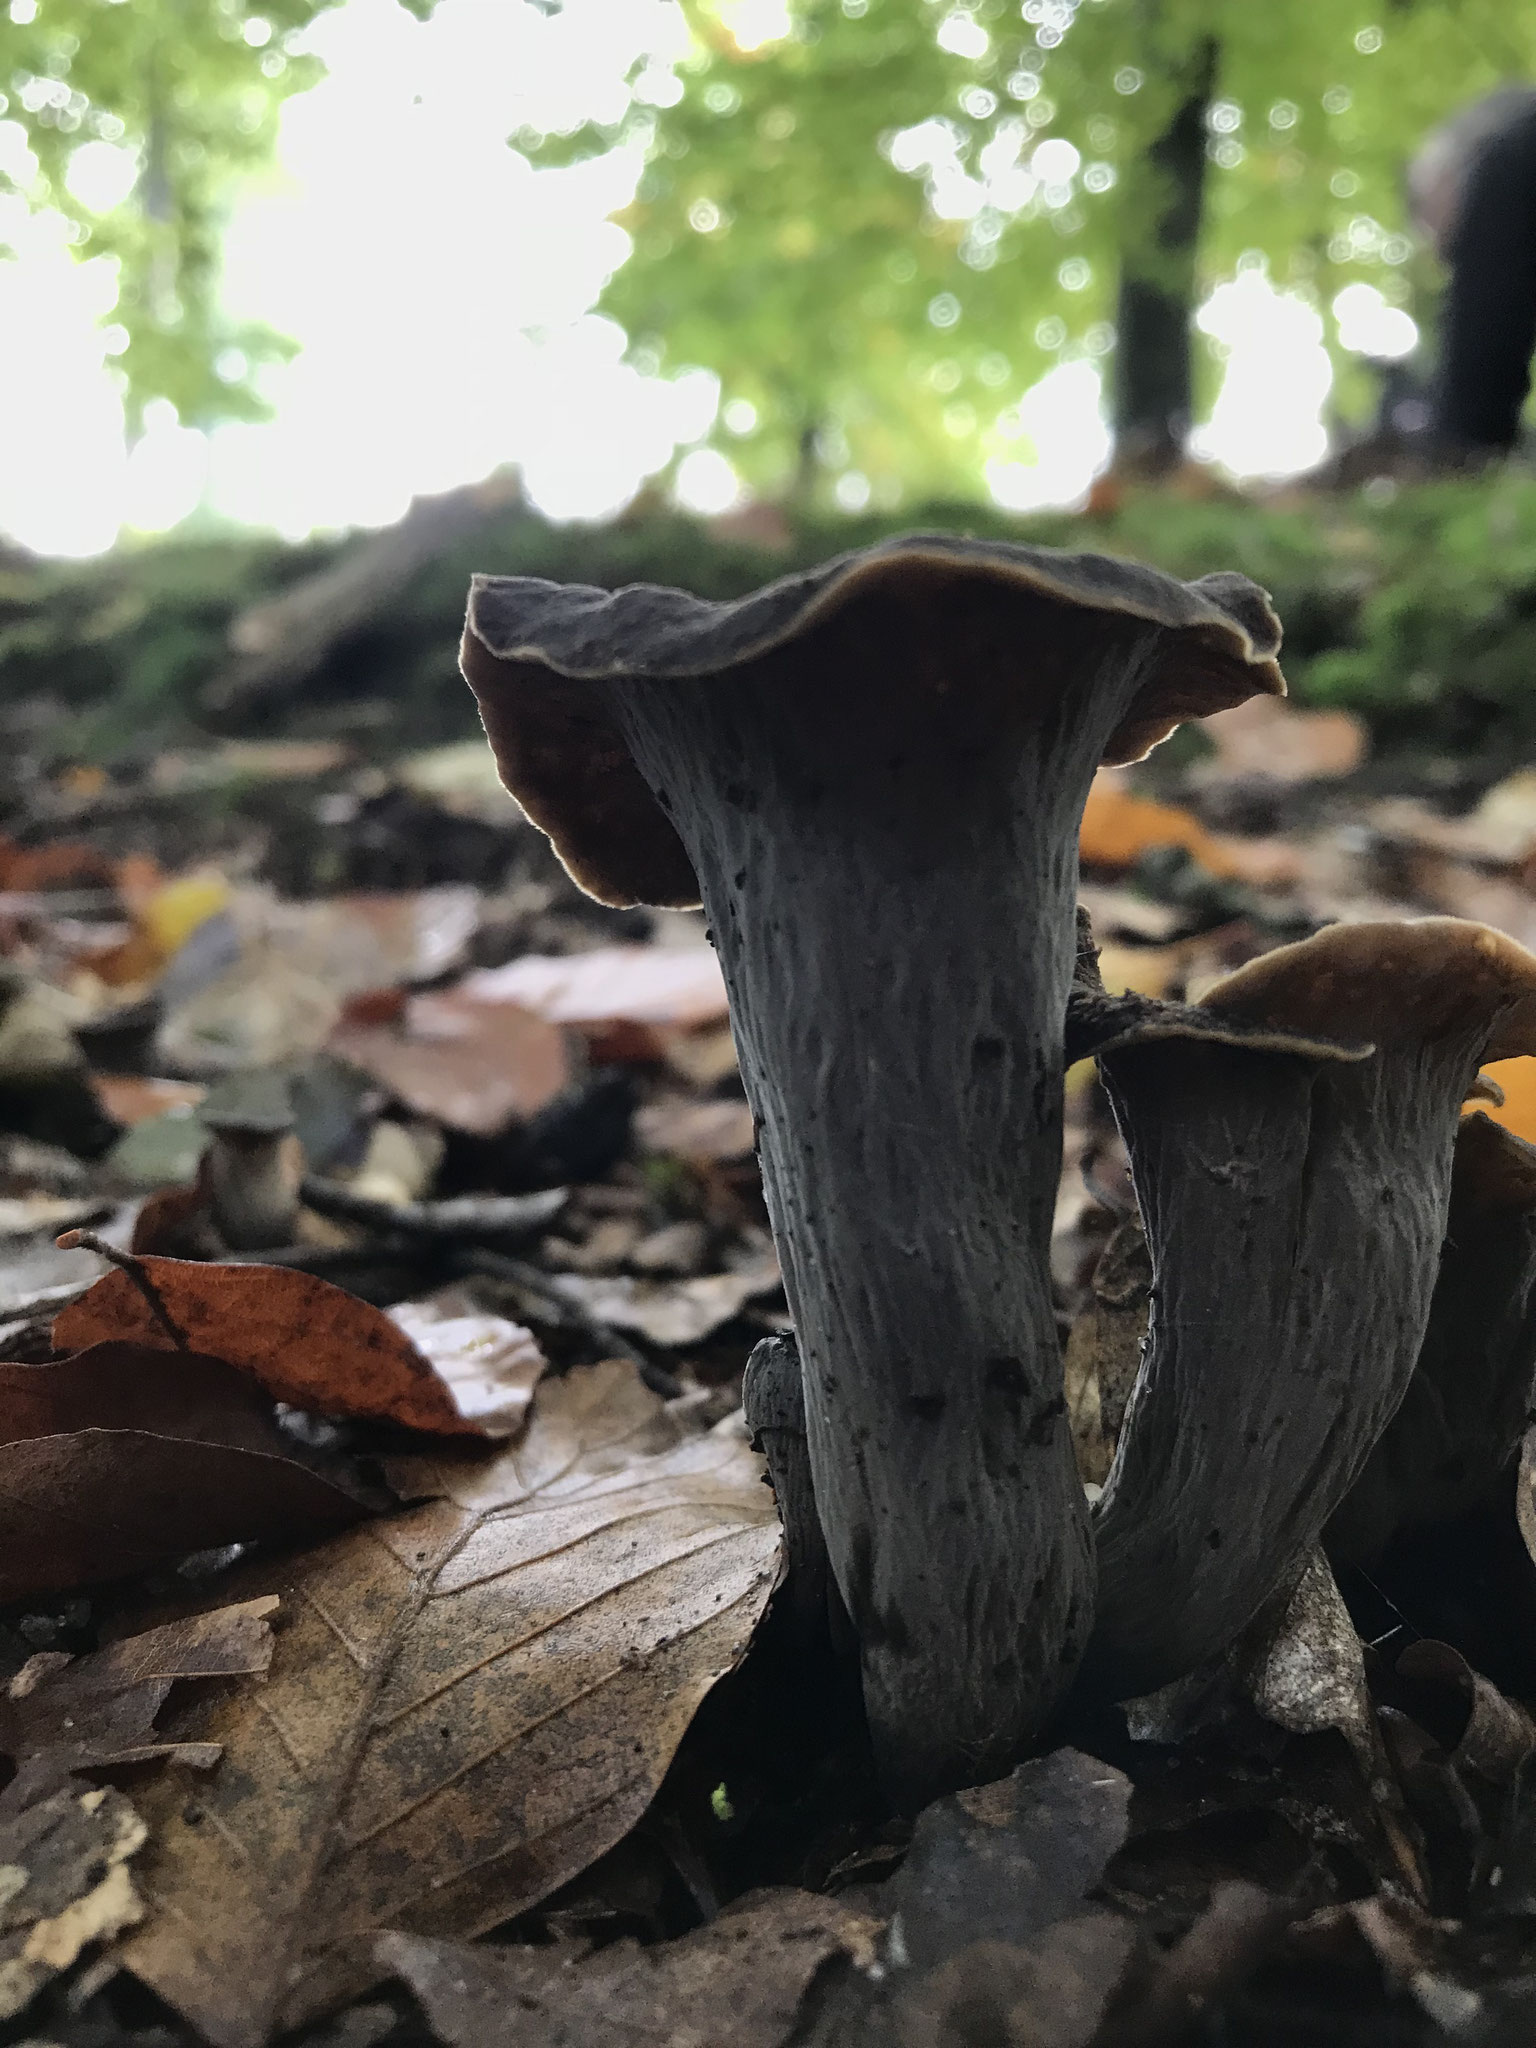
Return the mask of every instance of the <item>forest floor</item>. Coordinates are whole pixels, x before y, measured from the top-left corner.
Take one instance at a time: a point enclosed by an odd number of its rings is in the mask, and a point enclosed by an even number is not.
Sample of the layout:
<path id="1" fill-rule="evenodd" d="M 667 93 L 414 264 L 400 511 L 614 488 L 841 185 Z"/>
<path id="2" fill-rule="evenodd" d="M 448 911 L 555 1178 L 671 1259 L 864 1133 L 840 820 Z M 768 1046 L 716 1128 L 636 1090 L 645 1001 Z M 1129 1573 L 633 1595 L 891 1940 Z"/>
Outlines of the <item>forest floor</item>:
<path id="1" fill-rule="evenodd" d="M 1454 1520 L 1406 1527 L 1369 1569 L 1317 1557 L 1198 1686 L 1073 1721 L 1009 1780 L 902 1817 L 880 1793 L 848 1661 L 792 1625 L 773 1502 L 738 1406 L 749 1351 L 788 1325 L 716 960 L 696 914 L 605 911 L 579 895 L 494 781 L 478 741 L 397 754 L 351 733 L 197 741 L 141 759 L 9 762 L 0 825 L 0 1598 L 0 2000 L 6 2038 L 85 2048 L 255 2048 L 281 2033 L 343 2047 L 889 2042 L 1083 2048 L 1531 2042 L 1536 2036 L 1536 1577 L 1528 1458 L 1513 1459 Z M 1096 785 L 1082 833 L 1083 885 L 1108 987 L 1193 1002 L 1228 969 L 1334 920 L 1453 913 L 1536 945 L 1536 772 L 1375 757 L 1357 718 L 1256 702 Z M 1083 1476 L 1103 1480 L 1147 1312 L 1128 1166 L 1092 1067 L 1072 1069 L 1052 1265 Z M 1496 1121 L 1536 1143 L 1536 1061 L 1504 1062 Z"/>

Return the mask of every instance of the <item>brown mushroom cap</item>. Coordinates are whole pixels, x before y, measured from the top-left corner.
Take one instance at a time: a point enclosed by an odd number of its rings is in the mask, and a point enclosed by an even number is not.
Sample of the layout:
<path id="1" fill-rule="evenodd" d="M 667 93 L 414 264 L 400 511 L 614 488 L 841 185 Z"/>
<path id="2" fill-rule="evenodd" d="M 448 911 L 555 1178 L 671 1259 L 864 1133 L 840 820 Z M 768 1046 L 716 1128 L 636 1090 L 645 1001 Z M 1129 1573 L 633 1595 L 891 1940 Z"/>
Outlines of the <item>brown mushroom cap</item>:
<path id="1" fill-rule="evenodd" d="M 1416 920 L 1332 925 L 1303 941 L 1280 947 L 1248 963 L 1204 993 L 1201 1007 L 1268 1027 L 1371 1040 L 1381 1046 L 1431 1039 L 1484 1016 L 1490 1022 L 1484 1060 L 1536 1053 L 1536 957 L 1507 936 L 1479 923 L 1447 916 Z"/>
<path id="2" fill-rule="evenodd" d="M 551 841 L 578 884 L 612 905 L 697 903 L 698 885 L 677 833 L 641 775 L 606 701 L 605 685 L 717 676 L 773 654 L 871 597 L 929 615 L 941 627 L 947 607 L 981 585 L 1018 595 L 1020 686 L 1029 687 L 1033 647 L 1059 608 L 1118 615 L 1167 629 L 1141 688 L 1103 753 L 1109 764 L 1139 759 L 1185 720 L 1286 688 L 1277 663 L 1280 627 L 1263 591 L 1242 576 L 1222 572 L 1187 584 L 1140 565 L 1092 555 L 934 535 L 912 535 L 844 556 L 725 604 L 645 584 L 613 592 L 528 578 L 475 577 L 460 660 L 476 696 L 504 784 Z"/>

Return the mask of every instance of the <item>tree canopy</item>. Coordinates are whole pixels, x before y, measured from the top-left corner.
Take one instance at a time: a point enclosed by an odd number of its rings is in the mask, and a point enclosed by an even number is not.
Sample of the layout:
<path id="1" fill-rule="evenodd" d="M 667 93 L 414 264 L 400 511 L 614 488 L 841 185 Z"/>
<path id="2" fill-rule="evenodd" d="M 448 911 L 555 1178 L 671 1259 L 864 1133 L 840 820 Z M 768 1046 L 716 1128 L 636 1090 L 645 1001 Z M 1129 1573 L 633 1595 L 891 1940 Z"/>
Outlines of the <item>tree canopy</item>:
<path id="1" fill-rule="evenodd" d="M 1253 264 L 1327 308 L 1346 283 L 1373 285 L 1393 305 L 1411 301 L 1417 263 L 1401 192 L 1404 163 L 1428 128 L 1499 81 L 1536 73 L 1536 17 L 1495 0 L 1356 0 L 1321 10 L 1309 0 L 1022 0 L 790 0 L 766 35 L 762 0 L 685 0 L 692 50 L 674 74 L 639 68 L 622 125 L 518 142 L 541 162 L 640 141 L 647 164 L 625 224 L 634 248 L 602 300 L 644 364 L 709 367 L 723 384 L 716 441 L 758 488 L 783 489 L 816 453 L 827 470 L 858 470 L 880 504 L 906 492 L 974 486 L 982 459 L 1017 446 L 1016 396 L 1057 361 L 1113 349 L 1117 288 L 1126 259 L 1155 266 L 1155 224 L 1166 199 L 1147 154 L 1195 89 L 1204 99 L 1207 165 L 1196 271 L 1204 289 Z M 1348 361 L 1330 321 L 1326 336 L 1338 362 Z"/>
<path id="2" fill-rule="evenodd" d="M 293 47 L 297 36 L 332 0 L 14 0 L 0 15 L 0 259 L 14 246 L 16 209 L 59 215 L 79 258 L 107 258 L 118 267 L 112 338 L 132 423 L 151 399 L 168 399 L 186 425 L 261 413 L 253 373 L 264 359 L 286 352 L 282 338 L 265 326 L 232 323 L 219 308 L 218 279 L 222 223 L 234 185 L 270 160 L 281 102 L 319 77 L 319 64 Z M 404 0 L 419 14 L 427 0 Z"/>

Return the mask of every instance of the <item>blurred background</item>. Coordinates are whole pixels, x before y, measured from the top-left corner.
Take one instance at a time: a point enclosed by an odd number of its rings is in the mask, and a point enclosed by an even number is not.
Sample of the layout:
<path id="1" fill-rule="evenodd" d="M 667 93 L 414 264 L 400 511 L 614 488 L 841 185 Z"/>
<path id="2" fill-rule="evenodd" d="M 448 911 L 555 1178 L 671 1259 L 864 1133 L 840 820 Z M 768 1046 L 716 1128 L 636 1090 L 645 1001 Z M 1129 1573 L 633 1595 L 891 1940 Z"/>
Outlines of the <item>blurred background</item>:
<path id="1" fill-rule="evenodd" d="M 668 1385 L 737 1371 L 752 1333 L 780 1326 L 746 1108 L 702 919 L 592 905 L 498 787 L 455 656 L 472 571 L 676 585 L 723 598 L 887 533 L 925 527 L 1132 555 L 1184 576 L 1237 568 L 1275 594 L 1292 692 L 1181 732 L 1139 769 L 1101 773 L 1083 827 L 1084 886 L 1112 986 L 1192 998 L 1236 963 L 1334 919 L 1455 912 L 1536 944 L 1536 484 L 1522 418 L 1536 333 L 1536 3 L 1481 0 L 763 0 L 10 0 L 0 8 L 0 1204 L 0 1316 L 76 1284 L 81 1255 L 53 1251 L 59 1203 L 112 1204 L 125 1244 L 280 1255 L 388 1302 L 412 1283 L 401 1204 L 586 1188 L 530 1256 L 571 1298 L 602 1283 L 597 1356 L 624 1331 Z M 1069 1317 L 1126 1188 L 1087 1074 L 1073 1081 L 1059 1276 Z M 206 1205 L 222 1129 L 258 1130 L 308 1161 L 254 1224 Z M 556 1348 L 571 1337 L 527 1268 L 516 1312 Z M 1497 1115 L 1536 1139 L 1526 1060 Z M 716 1304 L 669 1323 L 681 1287 Z"/>
<path id="2" fill-rule="evenodd" d="M 46 694 L 56 737 L 94 758 L 282 707 L 322 672 L 330 699 L 372 697 L 415 735 L 471 729 L 450 651 L 465 566 L 619 579 L 643 573 L 721 593 L 891 527 L 932 524 L 1061 540 L 1086 516 L 1101 542 L 1189 571 L 1240 565 L 1273 587 L 1287 612 L 1296 688 L 1397 726 L 1502 747 L 1526 730 L 1525 535 L 1536 532 L 1516 431 L 1536 317 L 1536 10 L 1502 0 L 1371 0 L 1325 12 L 1293 0 L 1256 10 L 1205 0 L 274 0 L 13 0 L 0 14 L 0 647 L 8 696 Z M 345 559 L 353 579 L 275 617 L 259 606 Z"/>

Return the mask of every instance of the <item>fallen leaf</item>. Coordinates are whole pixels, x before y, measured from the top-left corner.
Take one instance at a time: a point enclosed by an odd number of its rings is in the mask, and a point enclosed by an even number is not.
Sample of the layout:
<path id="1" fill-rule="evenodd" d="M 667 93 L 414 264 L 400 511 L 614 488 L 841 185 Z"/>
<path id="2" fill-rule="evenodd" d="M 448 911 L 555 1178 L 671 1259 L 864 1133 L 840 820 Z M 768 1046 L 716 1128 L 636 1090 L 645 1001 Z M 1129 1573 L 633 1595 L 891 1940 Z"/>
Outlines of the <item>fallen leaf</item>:
<path id="1" fill-rule="evenodd" d="M 119 1124 L 130 1128 L 176 1111 L 193 1112 L 207 1092 L 201 1084 L 134 1075 L 92 1074 L 92 1086 L 106 1114 Z"/>
<path id="2" fill-rule="evenodd" d="M 1147 1325 L 1152 1277 L 1150 1257 L 1139 1219 L 1133 1215 L 1115 1227 L 1094 1268 L 1089 1303 L 1072 1324 L 1064 1354 L 1064 1391 L 1080 1475 L 1085 1482 L 1102 1486 L 1112 1464 L 1124 1415 L 1138 1372 Z"/>
<path id="3" fill-rule="evenodd" d="M 76 1658 L 53 1652 L 38 1653 L 16 1674 L 0 1701 L 0 1752 L 16 1762 L 16 1774 L 0 1793 L 0 1816 L 13 1816 L 54 1791 L 76 1772 L 175 1756 L 199 1769 L 209 1767 L 218 1757 L 217 1744 L 182 1742 L 158 1732 L 153 1723 L 177 1681 L 265 1674 L 272 1658 L 274 1641 L 269 1621 L 279 1602 L 269 1595 L 187 1617 Z"/>
<path id="4" fill-rule="evenodd" d="M 1085 867 L 1121 872 L 1133 866 L 1142 854 L 1155 847 L 1177 846 L 1189 852 L 1210 874 L 1229 878 L 1237 871 L 1221 841 L 1186 810 L 1135 795 L 1117 773 L 1101 770 L 1093 782 L 1080 825 L 1080 858 Z"/>
<path id="5" fill-rule="evenodd" d="M 56 1309 L 85 1292 L 96 1278 L 111 1270 L 107 1262 L 94 1253 L 60 1251 L 51 1239 L 29 1241 L 15 1251 L 9 1250 L 0 1265 L 0 1316 L 39 1314 Z M 125 1249 L 136 1227 L 139 1205 L 133 1202 L 119 1207 L 107 1222 L 97 1226 L 97 1234 L 108 1242 Z"/>
<path id="6" fill-rule="evenodd" d="M 0 1239 L 30 1236 L 46 1232 L 55 1236 L 102 1213 L 105 1206 L 99 1199 L 37 1194 L 0 1197 Z"/>
<path id="7" fill-rule="evenodd" d="M 411 1341 L 382 1311 L 322 1279 L 288 1268 L 146 1257 L 138 1262 L 187 1348 L 223 1359 L 253 1376 L 273 1398 L 319 1414 L 383 1418 L 433 1433 L 463 1434 L 466 1424 L 447 1389 Z M 53 1342 L 59 1351 L 119 1340 L 165 1349 L 174 1341 L 127 1274 L 115 1268 L 54 1320 Z"/>
<path id="8" fill-rule="evenodd" d="M 488 1438 L 515 1435 L 524 1424 L 534 1388 L 549 1364 L 530 1329 L 502 1317 L 481 1311 L 463 1288 L 448 1288 L 423 1300 L 397 1303 L 386 1312 L 423 1355 L 446 1386 L 460 1416 Z"/>
<path id="9" fill-rule="evenodd" d="M 8 1601 L 126 1576 L 161 1560 L 226 1543 L 332 1531 L 366 1513 L 365 1503 L 340 1479 L 316 1468 L 276 1425 L 268 1401 L 248 1378 L 217 1358 L 116 1342 L 95 1345 L 49 1365 L 0 1362 L 0 1600 Z"/>
<path id="10" fill-rule="evenodd" d="M 574 1072 L 561 1028 L 511 1003 L 480 1001 L 455 991 L 410 999 L 400 1028 L 343 1024 L 331 1035 L 330 1051 L 362 1069 L 413 1112 L 470 1135 L 494 1136 L 512 1122 L 529 1120 L 570 1086 Z"/>
<path id="11" fill-rule="evenodd" d="M 1187 2038 L 1192 2016 L 1212 2010 L 1220 1999 L 1245 1982 L 1273 1950 L 1276 1940 L 1294 1919 L 1295 1906 L 1243 1880 L 1225 1880 L 1213 1886 L 1209 1905 L 1183 1936 L 1157 1960 L 1149 1980 L 1143 1981 L 1133 2002 L 1118 2012 L 1106 2035 L 1102 2048 L 1172 2048 Z"/>
<path id="12" fill-rule="evenodd" d="M 1196 779 L 1241 778 L 1289 785 L 1345 777 L 1361 765 L 1369 749 L 1369 732 L 1362 719 L 1342 710 L 1304 710 L 1282 699 L 1261 696 L 1203 720 L 1199 729 L 1215 748 L 1214 762 L 1200 764 Z"/>
<path id="13" fill-rule="evenodd" d="M 744 1272 L 715 1274 L 677 1281 L 643 1279 L 624 1275 L 589 1277 L 568 1273 L 550 1275 L 550 1289 L 577 1304 L 590 1319 L 609 1328 L 635 1332 L 658 1345 L 675 1347 L 698 1342 L 740 1314 L 750 1300 L 774 1291 L 781 1283 L 776 1261 L 769 1259 Z"/>
<path id="14" fill-rule="evenodd" d="M 1349 1747 L 1368 1795 L 1372 1834 L 1385 1844 L 1388 1871 L 1421 1899 L 1426 1885 L 1399 1788 L 1383 1744 L 1366 1676 L 1362 1645 L 1321 1548 L 1313 1547 L 1297 1571 L 1267 1601 L 1224 1657 L 1149 1696 L 1124 1703 L 1132 1740 L 1177 1744 L 1195 1731 L 1220 1725 L 1237 1701 L 1245 1701 L 1276 1726 L 1299 1736 L 1335 1730 Z"/>
<path id="15" fill-rule="evenodd" d="M 997 2048 L 1086 2048 L 1095 2039 L 1137 1940 L 1137 1926 L 1126 1917 L 1097 1909 L 1078 1914 L 1028 1942 L 978 1941 L 962 1949 L 915 1982 L 898 1981 L 873 2026 L 858 2038 L 873 2048 L 951 2048 L 959 2042 L 997 2044 Z"/>
<path id="16" fill-rule="evenodd" d="M 1536 1144 L 1536 1059 L 1524 1057 L 1490 1063 L 1481 1071 L 1504 1092 L 1502 1105 L 1481 1099 L 1467 1103 L 1463 1115 L 1480 1111 L 1529 1143 Z"/>
<path id="17" fill-rule="evenodd" d="M 1450 1644 L 1423 1639 L 1407 1646 L 1396 1661 L 1395 1674 L 1405 1688 L 1409 1710 L 1417 1721 L 1436 1738 L 1457 1773 L 1499 1793 L 1507 1793 L 1536 1747 L 1536 1724 L 1524 1707 L 1506 1697 Z"/>
<path id="18" fill-rule="evenodd" d="M 734 1161 L 748 1158 L 755 1149 L 755 1123 L 747 1102 L 737 1099 L 699 1101 L 681 1098 L 664 1098 L 640 1109 L 635 1116 L 635 1133 L 644 1149 L 654 1154 L 703 1161 Z"/>
<path id="19" fill-rule="evenodd" d="M 110 887 L 114 878 L 113 863 L 98 849 L 83 842 L 57 841 L 41 846 L 24 846 L 6 835 L 0 833 L 0 891 L 23 893 L 59 889 L 69 885 Z"/>
<path id="20" fill-rule="evenodd" d="M 589 1025 L 622 1022 L 693 1028 L 724 1021 L 728 1011 L 724 980 L 717 956 L 710 946 L 668 947 L 650 945 L 600 948 L 562 957 L 527 955 L 501 967 L 470 974 L 462 985 L 465 993 L 484 1003 L 513 1003 L 554 1023 Z"/>
<path id="21" fill-rule="evenodd" d="M 107 1787 L 80 1791 L 61 1791 L 0 1823 L 0 2020 L 16 2017 L 47 1982 L 74 1963 L 89 1944 L 112 1939 L 141 1919 L 143 1910 L 126 1864 L 145 1841 L 145 1826 L 124 1794 Z"/>
<path id="22" fill-rule="evenodd" d="M 1006 1779 L 948 1795 L 926 1808 L 917 1821 L 906 1862 L 884 1891 L 893 1915 L 875 1981 L 849 1976 L 836 1986 L 805 2036 L 809 2048 L 950 2048 L 950 2044 L 983 2040 L 1018 2048 L 1083 2048 L 1093 2038 L 1137 1936 L 1134 1921 L 1082 1905 L 1127 1837 L 1131 1783 L 1120 1771 L 1076 1750 L 1063 1749 L 1021 1765 Z"/>
<path id="23" fill-rule="evenodd" d="M 193 1809 L 159 1781 L 142 1802 L 153 1833 L 143 1880 L 152 1918 L 121 1952 L 126 1963 L 220 2048 L 251 2048 L 376 1979 L 375 1936 L 386 1929 L 446 1938 L 477 1934 L 537 1902 L 619 1840 L 648 1805 L 701 1698 L 743 1653 L 779 1570 L 779 1529 L 761 1467 L 736 1422 L 690 1438 L 627 1364 L 605 1363 L 540 1385 L 522 1444 L 496 1454 L 393 1461 L 396 1489 L 428 1502 L 292 1560 L 240 1573 L 242 1591 L 282 1592 L 291 1623 L 280 1634 L 268 1682 L 193 1704 L 177 1722 L 180 1735 L 223 1744 L 226 1760 Z"/>
<path id="24" fill-rule="evenodd" d="M 893 1959 L 903 1967 L 930 1969 L 973 1941 L 1020 1942 L 1075 1914 L 1127 1837 L 1131 1783 L 1120 1771 L 1078 1751 L 1063 1749 L 1019 1766 L 1008 1778 L 940 1798 L 919 1816 L 906 1861 L 893 1884 Z"/>
<path id="25" fill-rule="evenodd" d="M 221 918 L 209 918 L 171 964 L 159 991 L 169 1011 L 156 1036 L 156 1054 L 170 1070 L 200 1076 L 299 1062 L 319 1051 L 335 1026 L 340 1007 L 337 997 L 319 976 L 304 973 L 267 945 L 253 944 L 226 966 L 221 950 L 232 938 Z M 187 959 L 202 949 L 205 938 L 221 947 L 209 963 L 216 971 L 205 981 L 201 964 Z M 183 966 L 187 995 L 177 983 Z"/>
<path id="26" fill-rule="evenodd" d="M 795 2024 L 797 2011 L 813 1977 L 836 1957 L 870 1965 L 881 1922 L 832 1898 L 789 1889 L 752 1892 L 734 1901 L 717 1919 L 680 1939 L 643 1947 L 630 1939 L 612 1943 L 587 1959 L 573 1942 L 548 1947 L 472 1946 L 392 1933 L 379 1938 L 378 1962 L 403 1978 L 422 2004 L 434 2033 L 451 2048 L 635 2048 L 680 2048 L 680 2044 L 730 2043 L 730 2048 L 780 2048 Z"/>

